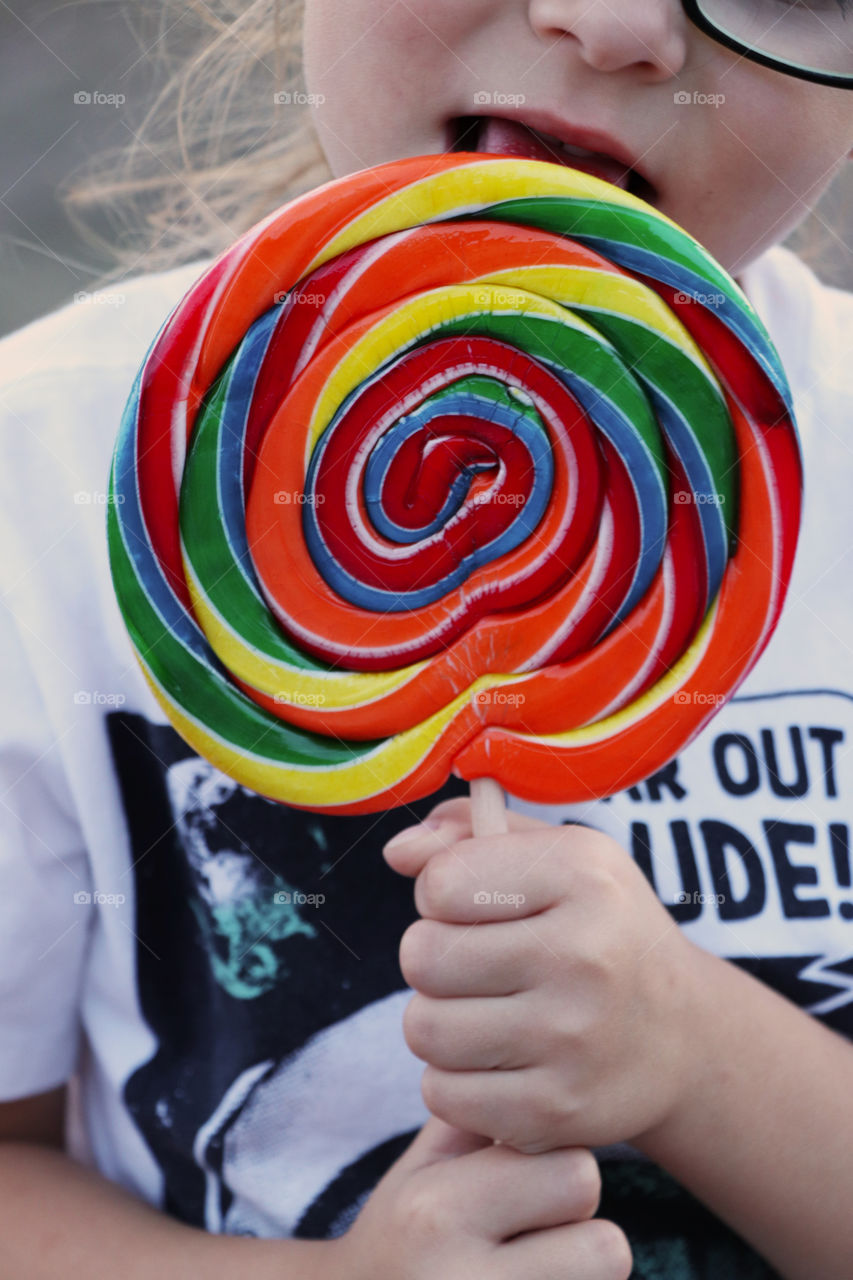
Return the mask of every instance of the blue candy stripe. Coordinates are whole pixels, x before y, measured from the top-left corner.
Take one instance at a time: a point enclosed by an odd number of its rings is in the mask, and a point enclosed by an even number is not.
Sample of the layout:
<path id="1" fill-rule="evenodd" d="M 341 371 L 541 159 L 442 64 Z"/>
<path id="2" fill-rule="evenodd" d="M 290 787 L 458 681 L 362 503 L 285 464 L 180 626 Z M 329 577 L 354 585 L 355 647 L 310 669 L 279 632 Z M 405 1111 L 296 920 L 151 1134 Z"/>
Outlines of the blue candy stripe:
<path id="1" fill-rule="evenodd" d="M 615 614 L 610 629 L 626 617 L 644 596 L 655 576 L 666 544 L 668 521 L 668 492 L 652 454 L 629 417 L 598 388 L 575 373 L 557 364 L 551 364 L 552 370 L 566 385 L 601 432 L 605 435 L 624 462 L 634 493 L 640 528 L 640 549 L 634 573 L 624 599 Z"/>
<path id="2" fill-rule="evenodd" d="M 399 420 L 381 439 L 368 460 L 364 475 L 364 495 L 374 526 L 379 534 L 394 542 L 415 543 L 439 532 L 463 504 L 474 472 L 482 468 L 468 467 L 458 475 L 440 512 L 429 524 L 420 529 L 403 528 L 386 516 L 383 505 L 383 494 L 387 473 L 402 444 L 413 435 L 428 428 L 433 419 L 449 414 L 463 414 L 496 423 L 507 428 L 525 444 L 534 469 L 534 481 L 530 499 L 519 510 L 519 519 L 523 518 L 527 535 L 538 525 L 546 509 L 553 487 L 554 468 L 550 442 L 541 425 L 537 427 L 527 414 L 484 396 L 463 392 L 456 392 L 424 403 L 406 418 Z M 503 553 L 495 540 L 492 544 L 493 558 Z"/>
<path id="3" fill-rule="evenodd" d="M 517 432 L 527 446 L 534 469 L 533 489 L 529 501 L 521 507 L 508 528 L 461 559 L 455 570 L 440 580 L 424 587 L 402 592 L 372 587 L 357 580 L 336 561 L 323 536 L 315 504 L 307 502 L 303 515 L 303 525 L 310 554 L 320 574 L 342 598 L 364 609 L 399 612 L 427 606 L 444 597 L 466 580 L 474 570 L 510 552 L 523 543 L 544 516 L 553 486 L 553 460 L 547 438 L 535 430 L 527 417 L 491 400 L 489 407 L 492 419 Z M 374 454 L 382 452 L 376 464 L 378 469 L 366 494 L 374 522 L 381 503 L 381 485 L 394 453 L 402 440 L 422 429 L 423 422 L 413 413 L 386 433 Z M 331 438 L 345 406 L 346 401 L 326 430 L 312 457 L 306 488 L 309 494 L 315 491 L 315 479 L 325 445 Z M 448 413 L 448 396 L 440 400 L 440 413 Z M 393 539 L 407 543 L 415 540 L 407 537 Z M 383 517 L 388 528 L 397 528 Z"/>
<path id="4" fill-rule="evenodd" d="M 702 298 L 711 293 L 723 298 L 722 304 L 699 303 L 719 317 L 737 336 L 766 374 L 791 415 L 793 407 L 790 389 L 776 350 L 755 323 L 750 321 L 728 292 L 715 289 L 709 281 L 669 260 L 660 258 L 656 253 L 634 246 L 577 233 L 572 237 L 587 245 L 619 265 L 659 280 L 691 298 Z"/>

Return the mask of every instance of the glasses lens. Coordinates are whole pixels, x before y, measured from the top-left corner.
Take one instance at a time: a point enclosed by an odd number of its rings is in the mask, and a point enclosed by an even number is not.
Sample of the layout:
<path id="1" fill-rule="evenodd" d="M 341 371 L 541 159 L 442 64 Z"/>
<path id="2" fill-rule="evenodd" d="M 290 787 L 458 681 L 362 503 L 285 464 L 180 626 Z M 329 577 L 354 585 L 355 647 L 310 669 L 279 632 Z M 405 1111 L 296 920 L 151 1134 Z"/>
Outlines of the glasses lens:
<path id="1" fill-rule="evenodd" d="M 699 0 L 699 7 L 710 24 L 740 43 L 791 65 L 853 79 L 853 0 Z"/>

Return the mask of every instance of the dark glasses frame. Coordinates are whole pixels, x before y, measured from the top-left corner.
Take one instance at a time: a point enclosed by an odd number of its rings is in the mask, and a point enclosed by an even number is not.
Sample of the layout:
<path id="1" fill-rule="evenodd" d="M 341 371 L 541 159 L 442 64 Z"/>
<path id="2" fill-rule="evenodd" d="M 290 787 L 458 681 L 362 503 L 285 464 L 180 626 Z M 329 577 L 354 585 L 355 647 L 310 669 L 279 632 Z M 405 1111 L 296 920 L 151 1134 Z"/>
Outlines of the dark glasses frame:
<path id="1" fill-rule="evenodd" d="M 816 70 L 778 58 L 739 41 L 715 25 L 705 14 L 700 7 L 699 0 L 682 0 L 683 9 L 693 24 L 715 41 L 736 52 L 745 58 L 781 73 L 810 81 L 840 88 L 853 89 L 853 75 L 843 76 L 830 72 Z"/>

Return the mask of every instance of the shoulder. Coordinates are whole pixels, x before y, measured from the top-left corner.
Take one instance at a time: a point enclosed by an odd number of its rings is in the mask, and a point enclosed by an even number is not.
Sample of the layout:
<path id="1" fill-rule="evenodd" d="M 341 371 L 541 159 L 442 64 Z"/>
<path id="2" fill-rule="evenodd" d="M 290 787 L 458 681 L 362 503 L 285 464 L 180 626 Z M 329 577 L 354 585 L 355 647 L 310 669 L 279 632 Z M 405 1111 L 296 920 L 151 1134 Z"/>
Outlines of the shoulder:
<path id="1" fill-rule="evenodd" d="M 165 320 L 207 264 L 203 262 L 121 282 L 100 291 L 75 294 L 74 300 L 0 340 L 0 454 L 3 464 L 23 463 L 34 432 L 42 456 L 47 446 L 71 464 L 75 451 L 103 433 L 114 435 L 137 370 Z"/>
<path id="2" fill-rule="evenodd" d="M 207 264 L 196 264 L 123 282 L 98 294 L 84 295 L 0 340 L 0 538 L 6 554 L 0 569 L 43 561 L 52 547 L 62 547 L 62 555 L 49 555 L 56 574 L 67 573 L 83 557 L 101 553 L 104 505 L 112 454 L 121 419 L 139 367 L 163 323 Z"/>
<path id="3" fill-rule="evenodd" d="M 38 478 L 31 497 L 47 512 L 58 501 L 63 508 L 67 492 L 104 488 L 113 444 L 138 369 L 165 320 L 207 264 L 203 262 L 129 280 L 97 292 L 77 294 L 74 300 L 0 340 L 0 489 L 6 508 L 20 504 L 30 476 Z"/>
<path id="4" fill-rule="evenodd" d="M 139 365 L 162 322 L 208 264 L 205 260 L 169 271 L 134 278 L 94 291 L 82 291 L 75 294 L 72 301 L 0 339 L 0 390 L 5 395 L 23 383 L 83 369 L 99 372 Z"/>

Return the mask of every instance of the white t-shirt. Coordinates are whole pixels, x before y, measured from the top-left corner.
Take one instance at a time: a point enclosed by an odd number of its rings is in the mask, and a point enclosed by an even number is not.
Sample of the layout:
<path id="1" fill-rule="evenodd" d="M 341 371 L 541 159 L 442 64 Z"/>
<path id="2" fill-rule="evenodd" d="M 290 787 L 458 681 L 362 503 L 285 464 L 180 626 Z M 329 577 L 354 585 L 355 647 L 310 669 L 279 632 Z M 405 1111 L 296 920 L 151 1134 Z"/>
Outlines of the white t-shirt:
<path id="1" fill-rule="evenodd" d="M 418 1088 L 423 1065 L 405 1045 L 400 1018 L 409 996 L 396 960 L 400 934 L 415 917 L 411 883 L 387 869 L 380 850 L 392 833 L 413 821 L 412 812 L 336 819 L 289 810 L 244 790 L 195 755 L 166 722 L 138 669 L 113 593 L 108 569 L 104 502 L 113 443 L 135 373 L 157 329 L 205 263 L 138 280 L 50 314 L 0 342 L 0 530 L 2 537 L 0 636 L 0 1100 L 38 1093 L 80 1074 L 74 1152 L 114 1180 L 184 1221 L 233 1234 L 326 1236 L 344 1231 L 371 1188 L 428 1117 Z M 847 803 L 853 793 L 853 655 L 849 583 L 853 577 L 853 454 L 846 435 L 853 424 L 853 296 L 825 286 L 789 251 L 776 247 L 744 273 L 743 284 L 776 343 L 791 382 L 805 452 L 806 516 L 790 595 L 777 633 L 738 696 L 659 779 L 596 805 L 547 810 L 550 820 L 579 819 L 609 830 L 635 855 L 693 940 L 743 965 L 848 1035 L 853 1035 L 853 892 Z M 284 905 L 274 897 L 293 889 L 326 901 Z M 442 795 L 465 791 L 452 781 Z"/>

